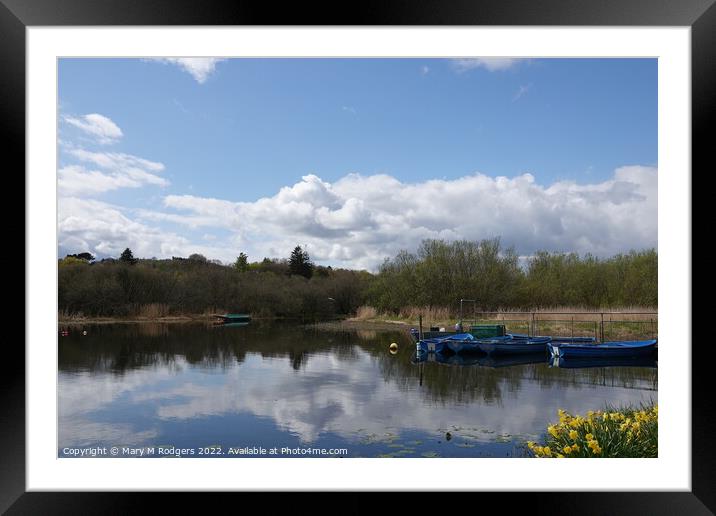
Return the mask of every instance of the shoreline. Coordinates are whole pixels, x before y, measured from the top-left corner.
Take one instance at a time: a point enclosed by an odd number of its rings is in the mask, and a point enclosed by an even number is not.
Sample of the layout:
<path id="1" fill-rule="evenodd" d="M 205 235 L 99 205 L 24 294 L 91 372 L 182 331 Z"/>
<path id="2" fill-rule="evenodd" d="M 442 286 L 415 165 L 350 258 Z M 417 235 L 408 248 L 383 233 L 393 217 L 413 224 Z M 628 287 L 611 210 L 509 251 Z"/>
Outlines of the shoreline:
<path id="1" fill-rule="evenodd" d="M 302 322 L 301 319 L 277 317 L 252 317 L 252 322 L 259 324 L 266 323 L 291 323 L 318 331 L 338 331 L 353 332 L 357 331 L 400 332 L 408 333 L 410 329 L 419 327 L 419 322 L 410 318 L 364 317 L 344 317 L 325 321 L 310 321 Z M 210 326 L 214 319 L 205 313 L 157 317 L 96 317 L 68 318 L 58 317 L 58 326 L 70 326 L 120 324 L 170 324 L 203 323 Z M 547 331 L 553 334 L 597 335 L 600 312 L 590 312 L 575 313 L 568 321 L 564 315 L 552 318 L 550 312 L 542 313 L 537 312 L 538 319 L 531 321 L 538 324 L 537 332 Z M 658 320 L 644 320 L 637 316 L 637 319 L 612 321 L 604 320 L 604 331 L 614 340 L 622 340 L 636 338 L 637 334 L 657 334 Z M 503 312 L 493 319 L 483 320 L 482 324 L 512 324 L 514 332 L 530 332 L 530 321 L 522 318 L 524 313 L 515 313 Z M 431 327 L 443 327 L 448 331 L 454 331 L 455 320 L 446 321 L 441 317 L 437 320 L 423 319 L 423 330 L 427 330 Z"/>
<path id="2" fill-rule="evenodd" d="M 359 331 L 363 330 L 384 331 L 408 331 L 412 327 L 417 327 L 417 323 L 413 324 L 407 321 L 393 320 L 364 320 L 352 318 L 306 323 L 302 324 L 307 327 L 319 330 L 338 331 Z M 151 317 L 130 317 L 126 318 L 110 317 L 90 317 L 84 318 L 58 319 L 58 325 L 118 324 L 160 324 L 203 323 L 212 324 L 212 318 L 202 314 L 200 315 L 189 315 L 149 318 Z M 252 318 L 252 322 L 287 321 L 290 319 L 278 318 Z"/>

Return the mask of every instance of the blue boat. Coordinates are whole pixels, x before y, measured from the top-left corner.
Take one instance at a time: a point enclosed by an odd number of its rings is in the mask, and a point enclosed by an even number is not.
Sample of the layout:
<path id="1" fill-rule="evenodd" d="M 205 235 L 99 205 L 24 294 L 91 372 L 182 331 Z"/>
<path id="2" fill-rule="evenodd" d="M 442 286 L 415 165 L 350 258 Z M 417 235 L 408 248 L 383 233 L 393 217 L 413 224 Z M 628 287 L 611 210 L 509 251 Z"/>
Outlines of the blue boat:
<path id="1" fill-rule="evenodd" d="M 489 356 L 494 355 L 506 355 L 521 354 L 540 353 L 545 354 L 546 350 L 546 345 L 551 342 L 551 338 L 547 336 L 541 337 L 529 337 L 521 336 L 517 337 L 509 336 L 511 338 L 503 339 L 483 339 L 479 340 L 477 345 L 478 349 Z"/>
<path id="2" fill-rule="evenodd" d="M 473 325 L 464 331 L 441 331 L 433 327 L 430 331 L 422 331 L 422 338 L 424 339 L 443 338 L 451 336 L 461 335 L 467 332 L 477 339 L 484 338 L 491 338 L 502 337 L 506 335 L 505 326 L 503 325 Z M 416 344 L 420 339 L 420 331 L 416 328 L 410 328 L 410 334 Z"/>
<path id="3" fill-rule="evenodd" d="M 553 357 L 568 358 L 605 358 L 649 356 L 655 352 L 657 343 L 656 339 L 641 341 L 620 341 L 595 344 L 563 343 L 547 344 L 549 352 Z"/>
<path id="4" fill-rule="evenodd" d="M 464 349 L 473 349 L 476 339 L 471 333 L 463 333 L 459 334 L 449 334 L 443 337 L 424 338 L 416 343 L 416 348 L 418 353 L 457 353 L 456 349 L 461 351 Z"/>
<path id="5" fill-rule="evenodd" d="M 551 342 L 557 344 L 563 344 L 572 343 L 585 344 L 596 343 L 595 337 L 573 337 L 551 336 Z"/>
<path id="6" fill-rule="evenodd" d="M 416 345 L 418 353 L 445 353 L 449 354 L 476 353 L 483 353 L 491 355 L 538 353 L 546 353 L 545 345 L 550 342 L 551 337 L 533 337 L 508 335 L 486 339 L 478 339 L 469 333 L 458 334 L 419 340 Z"/>

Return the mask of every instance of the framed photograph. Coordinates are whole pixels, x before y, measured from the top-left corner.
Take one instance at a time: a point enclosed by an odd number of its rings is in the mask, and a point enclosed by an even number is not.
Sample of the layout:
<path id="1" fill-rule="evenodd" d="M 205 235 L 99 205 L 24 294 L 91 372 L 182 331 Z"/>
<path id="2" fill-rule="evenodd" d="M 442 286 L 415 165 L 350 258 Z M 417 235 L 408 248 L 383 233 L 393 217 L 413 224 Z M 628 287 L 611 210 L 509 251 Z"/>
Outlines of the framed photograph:
<path id="1" fill-rule="evenodd" d="M 517 2 L 458 7 L 377 5 L 360 23 L 325 14 L 320 23 L 301 13 L 175 2 L 162 18 L 154 8 L 79 1 L 54 3 L 2 0 L 5 118 L 12 129 L 9 148 L 25 166 L 26 230 L 26 348 L 11 359 L 25 370 L 2 379 L 8 392 L 1 508 L 11 513 L 50 512 L 68 501 L 99 512 L 130 506 L 125 495 L 89 495 L 93 491 L 524 491 L 564 513 L 582 505 L 608 512 L 707 513 L 715 507 L 704 359 L 691 339 L 691 170 L 705 157 L 707 117 L 713 102 L 716 9 L 709 0 L 657 8 L 630 1 L 612 9 L 584 3 L 579 11 L 551 1 L 537 14 Z"/>

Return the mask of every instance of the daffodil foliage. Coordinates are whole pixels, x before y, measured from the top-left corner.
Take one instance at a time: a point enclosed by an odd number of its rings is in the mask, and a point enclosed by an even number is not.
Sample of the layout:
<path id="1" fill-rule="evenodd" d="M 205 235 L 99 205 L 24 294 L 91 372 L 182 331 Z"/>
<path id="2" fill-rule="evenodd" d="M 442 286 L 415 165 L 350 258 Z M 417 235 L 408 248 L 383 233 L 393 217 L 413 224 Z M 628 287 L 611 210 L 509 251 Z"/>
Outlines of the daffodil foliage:
<path id="1" fill-rule="evenodd" d="M 639 458 L 658 457 L 658 405 L 612 410 L 588 411 L 585 416 L 579 415 L 572 415 L 561 409 L 558 412 L 559 421 L 548 426 L 545 445 L 540 445 L 532 441 L 527 441 L 527 446 L 532 456 L 541 458 L 596 457 L 624 457 Z"/>

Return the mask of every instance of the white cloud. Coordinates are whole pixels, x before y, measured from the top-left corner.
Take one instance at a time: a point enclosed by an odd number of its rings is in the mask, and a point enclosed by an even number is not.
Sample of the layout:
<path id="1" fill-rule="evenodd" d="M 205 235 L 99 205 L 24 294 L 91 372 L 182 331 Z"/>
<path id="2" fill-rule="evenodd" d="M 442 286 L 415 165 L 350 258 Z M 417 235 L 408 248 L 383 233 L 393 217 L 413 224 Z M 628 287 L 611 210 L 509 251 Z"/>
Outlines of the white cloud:
<path id="1" fill-rule="evenodd" d="M 65 152 L 81 161 L 90 163 L 99 167 L 103 171 L 90 170 L 81 165 L 73 164 L 58 169 L 58 190 L 60 195 L 70 195 L 70 196 L 99 194 L 121 188 L 137 188 L 146 185 L 166 186 L 170 183 L 164 178 L 155 173 L 165 170 L 163 164 L 151 161 L 124 153 L 107 153 L 93 152 L 78 148 L 70 148 Z"/>
<path id="2" fill-rule="evenodd" d="M 525 59 L 497 57 L 486 57 L 482 58 L 457 58 L 451 60 L 456 70 L 462 72 L 477 68 L 483 68 L 489 71 L 502 71 L 511 68 Z"/>
<path id="3" fill-rule="evenodd" d="M 99 144 L 111 144 L 115 143 L 122 138 L 123 134 L 120 128 L 109 118 L 97 113 L 83 115 L 79 117 L 65 116 L 64 120 L 69 124 L 80 129 L 84 132 L 93 137 Z"/>
<path id="4" fill-rule="evenodd" d="M 88 170 L 81 166 L 71 165 L 62 168 L 58 170 L 58 188 L 60 195 L 88 195 L 97 194 L 121 188 L 131 187 L 135 188 L 141 186 L 141 183 L 124 175 L 112 175 L 103 173 L 98 171 Z"/>
<path id="5" fill-rule="evenodd" d="M 231 261 L 236 258 L 235 245 L 233 241 L 224 242 L 220 245 L 211 246 L 193 243 L 185 237 L 164 229 L 141 222 L 132 218 L 124 208 L 97 200 L 74 197 L 63 197 L 58 204 L 58 238 L 60 253 L 76 252 L 80 249 L 91 252 L 96 255 L 118 257 L 126 247 L 131 248 L 135 257 L 156 257 L 187 256 L 193 253 L 199 253 L 208 257 Z"/>
<path id="6" fill-rule="evenodd" d="M 192 57 L 186 57 L 182 58 L 155 58 L 151 60 L 176 65 L 186 72 L 190 74 L 198 83 L 202 84 L 206 82 L 210 75 L 214 73 L 217 63 L 226 60 L 222 58 Z"/>
<path id="7" fill-rule="evenodd" d="M 68 153 L 80 160 L 92 163 L 106 169 L 129 169 L 138 168 L 154 172 L 162 172 L 165 168 L 162 163 L 152 161 L 128 154 L 122 153 L 105 153 L 93 152 L 78 148 L 68 149 Z"/>
<path id="8" fill-rule="evenodd" d="M 295 185 L 282 188 L 276 195 L 251 202 L 235 202 L 191 196 L 167 196 L 164 201 L 165 208 L 180 210 L 183 214 L 158 212 L 155 218 L 172 217 L 176 223 L 229 229 L 247 245 L 250 256 L 287 256 L 296 243 L 307 244 L 314 260 L 338 262 L 342 266 L 373 269 L 387 256 L 393 256 L 402 248 L 414 250 L 424 238 L 476 240 L 501 235 L 504 245 L 514 245 L 520 254 L 528 254 L 538 250 L 589 252 L 604 256 L 632 249 L 657 246 L 657 168 L 630 165 L 617 169 L 612 178 L 603 182 L 583 185 L 570 181 L 560 181 L 548 186 L 537 185 L 532 175 L 526 173 L 513 178 L 491 177 L 478 173 L 453 180 L 432 180 L 420 183 L 403 183 L 388 175 L 365 176 L 350 174 L 331 184 L 314 175 L 306 175 Z"/>

